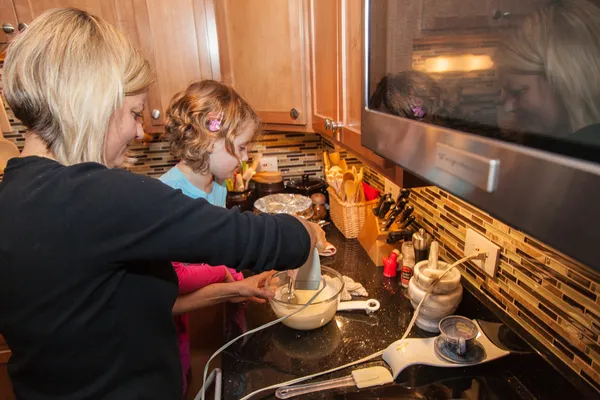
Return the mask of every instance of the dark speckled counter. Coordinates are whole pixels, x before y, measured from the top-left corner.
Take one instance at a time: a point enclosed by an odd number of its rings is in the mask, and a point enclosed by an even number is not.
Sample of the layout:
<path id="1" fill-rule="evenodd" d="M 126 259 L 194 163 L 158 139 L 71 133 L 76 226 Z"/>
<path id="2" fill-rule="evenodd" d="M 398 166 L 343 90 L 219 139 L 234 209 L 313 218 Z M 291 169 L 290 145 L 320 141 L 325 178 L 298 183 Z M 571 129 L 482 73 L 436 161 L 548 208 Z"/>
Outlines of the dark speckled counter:
<path id="1" fill-rule="evenodd" d="M 231 346 L 223 355 L 223 382 L 225 399 L 238 399 L 255 390 L 281 382 L 332 368 L 366 356 L 383 349 L 401 337 L 412 317 L 412 308 L 397 280 L 382 277 L 382 270 L 373 264 L 357 240 L 346 240 L 334 227 L 328 233 L 328 240 L 337 247 L 337 255 L 322 259 L 322 264 L 329 266 L 363 284 L 369 293 L 369 297 L 380 300 L 381 309 L 371 317 L 360 311 L 339 312 L 333 320 L 322 328 L 312 331 L 296 331 L 281 324 L 276 325 L 245 338 Z M 584 398 L 591 394 L 574 387 L 534 351 L 528 354 L 516 354 L 479 366 L 446 369 L 422 366 L 410 367 L 400 374 L 393 385 L 359 391 L 353 388 L 314 394 L 302 398 L 369 399 L 543 399 Z M 229 340 L 248 330 L 275 319 L 269 304 L 229 305 L 227 312 L 226 335 Z M 488 321 L 499 321 L 495 314 L 466 289 L 463 300 L 456 314 Z M 414 327 L 409 337 L 427 337 L 432 335 Z M 349 375 L 350 368 L 325 377 L 328 378 Z M 255 398 L 275 398 L 273 390 Z M 380 359 L 365 365 L 386 365 Z"/>

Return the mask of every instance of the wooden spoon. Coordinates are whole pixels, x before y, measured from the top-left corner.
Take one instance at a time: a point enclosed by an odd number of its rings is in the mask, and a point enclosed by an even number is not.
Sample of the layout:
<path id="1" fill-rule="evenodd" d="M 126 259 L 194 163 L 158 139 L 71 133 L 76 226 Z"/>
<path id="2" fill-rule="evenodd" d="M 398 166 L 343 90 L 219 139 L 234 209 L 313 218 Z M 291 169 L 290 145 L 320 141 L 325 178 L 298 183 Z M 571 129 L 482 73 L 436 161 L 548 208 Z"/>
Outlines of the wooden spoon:
<path id="1" fill-rule="evenodd" d="M 340 162 L 340 153 L 338 152 L 334 152 L 329 154 L 329 159 L 332 166 L 338 166 Z"/>
<path id="2" fill-rule="evenodd" d="M 339 165 L 343 172 L 348 171 L 348 166 L 345 159 L 341 159 Z"/>
<path id="3" fill-rule="evenodd" d="M 328 153 L 329 152 L 325 151 L 323 153 L 323 159 L 325 172 L 327 175 L 327 173 L 331 167 L 330 159 L 329 158 Z"/>
<path id="4" fill-rule="evenodd" d="M 344 202 L 346 201 L 346 187 L 349 181 L 343 181 L 341 184 L 340 189 L 338 193 L 341 200 Z"/>
<path id="5" fill-rule="evenodd" d="M 355 182 L 356 178 L 355 174 L 354 173 L 350 171 L 346 171 L 343 175 L 343 181 L 350 181 Z"/>
<path id="6" fill-rule="evenodd" d="M 356 175 L 355 184 L 356 182 L 356 202 L 363 202 L 365 201 L 364 190 L 362 186 L 362 183 L 364 175 L 364 170 L 362 166 L 359 171 Z"/>
<path id="7" fill-rule="evenodd" d="M 345 201 L 353 203 L 356 202 L 356 189 L 355 182 L 351 181 L 345 181 L 345 196 L 346 200 Z"/>

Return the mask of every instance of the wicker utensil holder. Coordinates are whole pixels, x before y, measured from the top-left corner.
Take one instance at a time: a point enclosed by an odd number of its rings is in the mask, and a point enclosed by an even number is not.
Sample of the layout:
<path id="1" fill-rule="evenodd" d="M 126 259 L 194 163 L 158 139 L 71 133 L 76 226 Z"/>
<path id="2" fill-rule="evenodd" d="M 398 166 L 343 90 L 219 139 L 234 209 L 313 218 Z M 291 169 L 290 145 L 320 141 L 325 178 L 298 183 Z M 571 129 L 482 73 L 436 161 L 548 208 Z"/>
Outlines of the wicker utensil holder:
<path id="1" fill-rule="evenodd" d="M 342 201 L 333 188 L 328 188 L 330 205 L 330 215 L 331 219 L 340 232 L 347 238 L 356 238 L 364 225 L 367 213 L 376 205 L 378 201 L 377 199 L 369 201 L 357 203 L 346 202 Z"/>

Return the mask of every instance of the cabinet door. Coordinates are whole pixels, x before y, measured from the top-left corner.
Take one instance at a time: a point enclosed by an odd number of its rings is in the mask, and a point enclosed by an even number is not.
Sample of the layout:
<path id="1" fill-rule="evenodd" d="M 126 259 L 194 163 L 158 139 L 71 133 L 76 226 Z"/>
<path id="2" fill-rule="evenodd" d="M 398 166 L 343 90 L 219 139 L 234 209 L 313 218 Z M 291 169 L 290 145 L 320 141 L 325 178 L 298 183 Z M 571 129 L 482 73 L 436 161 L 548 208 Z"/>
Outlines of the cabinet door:
<path id="1" fill-rule="evenodd" d="M 325 129 L 325 119 L 330 119 L 336 122 L 340 121 L 340 70 L 339 63 L 340 39 L 339 35 L 340 9 L 340 0 L 311 0 L 311 59 L 313 106 L 313 129 L 317 132 L 331 136 L 333 131 Z"/>
<path id="2" fill-rule="evenodd" d="M 363 69 L 363 13 L 362 2 L 353 0 L 341 0 L 341 57 L 340 61 L 342 89 L 341 106 L 343 126 L 342 131 L 342 143 L 353 151 L 365 161 L 379 168 L 391 168 L 392 164 L 361 145 L 361 118 L 363 93 L 362 92 L 362 82 L 364 78 Z"/>
<path id="3" fill-rule="evenodd" d="M 426 31 L 451 30 L 466 30 L 476 28 L 487 28 L 496 26 L 497 22 L 493 17 L 493 13 L 498 9 L 499 5 L 498 0 L 422 0 L 422 21 L 421 30 Z M 413 0 L 402 0 L 412 2 Z"/>
<path id="4" fill-rule="evenodd" d="M 16 14 L 12 0 L 0 0 L 0 25 L 3 27 L 0 31 L 0 47 L 2 55 L 1 59 L 4 59 L 4 55 L 6 48 L 8 44 L 16 35 L 18 31 L 18 22 Z"/>
<path id="5" fill-rule="evenodd" d="M 173 95 L 195 80 L 210 79 L 220 79 L 218 64 L 218 57 L 211 57 L 214 53 L 218 54 L 218 46 L 216 42 L 216 29 L 214 11 L 212 0 L 192 1 L 194 0 L 179 0 L 176 5 L 167 0 L 132 0 L 133 8 L 122 15 L 122 20 L 127 21 L 134 20 L 140 48 L 145 54 L 156 71 L 156 81 L 149 95 L 149 110 L 154 114 L 151 120 L 154 129 L 160 131 L 164 122 L 162 116 Z M 160 116 L 155 118 L 158 110 Z M 125 26 L 121 20 L 120 25 Z"/>
<path id="6" fill-rule="evenodd" d="M 255 110 L 263 122 L 270 124 L 303 125 L 307 124 L 307 80 L 304 72 L 306 63 L 304 26 L 305 4 L 304 0 L 254 0 L 250 1 L 224 0 L 216 3 L 216 7 L 222 77 L 224 81 L 232 86 Z"/>

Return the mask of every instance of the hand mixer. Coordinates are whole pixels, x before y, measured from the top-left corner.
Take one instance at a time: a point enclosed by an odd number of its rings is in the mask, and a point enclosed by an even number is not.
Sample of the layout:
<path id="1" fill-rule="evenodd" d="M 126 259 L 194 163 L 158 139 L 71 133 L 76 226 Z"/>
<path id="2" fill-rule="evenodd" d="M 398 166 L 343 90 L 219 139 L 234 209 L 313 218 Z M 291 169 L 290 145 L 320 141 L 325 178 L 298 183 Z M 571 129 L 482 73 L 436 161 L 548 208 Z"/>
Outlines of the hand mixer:
<path id="1" fill-rule="evenodd" d="M 319 254 L 317 249 L 315 248 L 303 266 L 296 270 L 289 270 L 288 273 L 290 277 L 288 291 L 285 295 L 288 302 L 294 304 L 296 298 L 294 294 L 294 290 L 318 290 L 321 283 L 321 267 Z"/>

